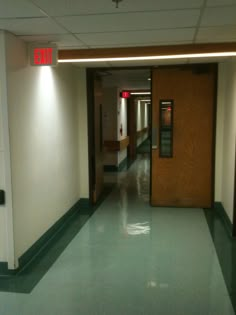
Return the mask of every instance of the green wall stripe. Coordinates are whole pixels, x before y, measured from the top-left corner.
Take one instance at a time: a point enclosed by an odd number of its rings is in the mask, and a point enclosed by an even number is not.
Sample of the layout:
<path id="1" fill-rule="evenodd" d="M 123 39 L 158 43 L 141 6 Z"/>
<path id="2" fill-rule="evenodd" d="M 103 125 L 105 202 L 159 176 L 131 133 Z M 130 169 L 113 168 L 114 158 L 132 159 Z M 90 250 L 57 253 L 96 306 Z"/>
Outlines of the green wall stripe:
<path id="1" fill-rule="evenodd" d="M 218 212 L 223 222 L 227 229 L 227 230 L 232 237 L 233 229 L 233 225 L 230 220 L 221 202 L 215 202 L 214 205 L 215 210 Z"/>
<path id="2" fill-rule="evenodd" d="M 104 165 L 104 171 L 107 172 L 120 172 L 124 170 L 128 170 L 130 166 L 131 166 L 134 161 L 130 161 L 127 157 L 122 161 L 120 162 L 119 166 L 113 165 Z"/>
<path id="3" fill-rule="evenodd" d="M 89 199 L 82 198 L 78 201 L 50 228 L 19 258 L 19 267 L 15 270 L 8 270 L 6 262 L 0 262 L 0 275 L 14 275 L 18 273 L 23 269 L 33 260 L 37 257 L 40 253 L 53 239 L 60 231 L 63 227 L 71 221 L 76 213 L 79 211 L 83 212 L 87 212 L 91 207 Z"/>

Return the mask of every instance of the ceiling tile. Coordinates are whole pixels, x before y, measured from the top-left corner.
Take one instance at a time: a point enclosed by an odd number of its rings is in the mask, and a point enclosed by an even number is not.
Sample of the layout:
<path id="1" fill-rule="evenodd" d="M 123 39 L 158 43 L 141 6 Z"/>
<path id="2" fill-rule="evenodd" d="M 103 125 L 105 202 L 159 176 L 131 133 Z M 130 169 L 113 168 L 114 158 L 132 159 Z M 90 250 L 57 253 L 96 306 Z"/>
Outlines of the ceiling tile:
<path id="1" fill-rule="evenodd" d="M 155 43 L 151 42 L 144 42 L 146 43 L 140 42 L 136 42 L 138 43 L 130 43 L 126 45 L 122 44 L 116 44 L 112 45 L 112 48 L 121 47 L 136 47 L 155 46 Z M 192 41 L 180 41 L 176 42 L 176 41 L 167 42 L 163 41 L 164 42 L 159 42 L 158 45 L 174 45 L 187 44 L 191 44 L 194 42 Z M 90 46 L 90 48 L 111 48 L 111 45 L 92 45 L 94 46 Z"/>
<path id="2" fill-rule="evenodd" d="M 38 8 L 28 1 L 20 0 L 22 1 L 16 0 L 8 0 L 4 1 L 0 1 L 0 18 L 8 18 L 27 17 L 35 17 L 46 16 Z"/>
<path id="3" fill-rule="evenodd" d="M 103 85 L 103 87 L 110 87 L 114 86 L 118 87 L 122 89 L 129 89 L 127 90 L 134 89 L 150 89 L 151 87 L 151 82 L 147 80 L 150 76 L 151 75 L 151 71 L 148 67 L 145 69 L 121 69 L 113 70 L 109 69 L 105 71 L 99 71 L 98 69 L 98 73 L 101 74 Z M 147 98 L 150 97 L 151 96 L 147 96 Z"/>
<path id="4" fill-rule="evenodd" d="M 148 69 L 121 69 L 119 70 L 109 70 L 109 74 L 111 74 L 113 78 L 119 79 L 123 79 L 124 76 L 130 80 L 137 80 L 137 76 L 139 81 L 141 79 L 138 77 L 144 77 L 148 78 L 150 75 L 150 70 Z M 108 77 L 109 75 L 105 76 Z"/>
<path id="5" fill-rule="evenodd" d="M 65 33 L 65 30 L 50 19 L 45 17 L 46 18 L 38 18 L 16 19 L 0 19 L 0 29 L 8 30 L 16 35 L 34 35 L 55 34 L 61 34 Z"/>
<path id="6" fill-rule="evenodd" d="M 59 35 L 41 35 L 23 36 L 19 36 L 21 39 L 27 42 L 40 42 L 55 43 L 58 47 L 59 48 L 63 48 L 63 49 L 75 47 L 80 49 L 83 48 L 87 48 L 87 46 L 86 46 L 72 35 L 68 34 L 64 35 L 66 34 L 61 35 L 57 34 Z"/>
<path id="7" fill-rule="evenodd" d="M 236 0 L 208 0 L 207 2 L 207 6 L 223 6 L 232 5 L 236 5 Z"/>
<path id="8" fill-rule="evenodd" d="M 72 17 L 65 17 L 57 18 L 59 22 L 63 25 L 69 30 L 74 33 L 106 32 L 138 30 L 160 29 L 165 28 L 175 28 L 192 27 L 196 25 L 201 11 L 197 9 L 195 10 L 164 11 L 158 12 L 132 13 L 111 14 L 105 15 L 74 16 Z"/>
<path id="9" fill-rule="evenodd" d="M 147 82 L 144 81 L 136 82 L 125 80 L 116 81 L 110 80 L 112 78 L 109 78 L 103 81 L 103 87 L 113 87 L 115 86 L 120 88 L 121 89 L 131 90 L 138 89 L 140 90 L 143 89 L 147 90 L 151 88 L 150 87 Z"/>
<path id="10" fill-rule="evenodd" d="M 169 10 L 191 8 L 200 8 L 204 1 L 202 0 L 180 0 L 176 1 L 170 0 L 160 0 L 156 1 L 150 0 L 141 0 L 129 1 L 125 0 L 120 3 L 118 10 L 115 5 L 111 0 L 102 0 L 98 1 L 90 0 L 83 1 L 75 0 L 33 0 L 38 5 L 50 15 L 53 16 L 78 15 L 89 14 L 114 13 L 123 12 L 146 11 L 165 10 Z"/>
<path id="11" fill-rule="evenodd" d="M 111 46 L 121 44 L 119 45 L 127 46 L 138 43 L 155 45 L 161 42 L 184 41 L 189 41 L 193 40 L 195 28 L 185 28 L 183 29 L 172 29 L 158 30 L 130 32 L 100 33 L 80 34 L 76 34 L 81 40 L 91 47 L 98 45 L 102 45 Z"/>
<path id="12" fill-rule="evenodd" d="M 151 75 L 151 70 L 147 68 L 147 69 L 127 69 L 110 70 L 110 69 L 106 71 L 100 72 L 102 76 L 103 82 L 105 86 L 112 86 L 116 85 L 120 86 L 122 85 L 126 85 L 126 89 L 128 84 L 136 87 L 139 86 L 143 89 L 145 85 L 145 88 L 150 89 L 150 81 L 148 81 L 148 77 L 149 79 Z"/>
<path id="13" fill-rule="evenodd" d="M 196 41 L 197 42 L 219 42 L 236 41 L 236 26 L 222 26 L 220 27 L 208 27 L 200 28 L 197 34 Z"/>
<path id="14" fill-rule="evenodd" d="M 236 25 L 236 6 L 232 6 L 228 7 L 222 7 L 210 8 L 206 8 L 203 15 L 200 26 L 212 26 L 231 25 Z"/>

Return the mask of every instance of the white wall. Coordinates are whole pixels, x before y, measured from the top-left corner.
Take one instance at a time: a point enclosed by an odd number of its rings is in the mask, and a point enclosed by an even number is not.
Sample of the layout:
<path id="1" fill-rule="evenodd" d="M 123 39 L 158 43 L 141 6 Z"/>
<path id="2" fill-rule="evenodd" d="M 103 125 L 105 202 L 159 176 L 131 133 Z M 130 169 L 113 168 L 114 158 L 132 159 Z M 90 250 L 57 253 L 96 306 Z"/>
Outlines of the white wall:
<path id="1" fill-rule="evenodd" d="M 146 101 L 137 100 L 137 108 L 136 115 L 137 115 L 136 119 L 137 123 L 136 122 L 137 130 L 138 131 L 140 131 L 147 127 L 148 127 L 148 106 Z M 146 132 L 137 138 L 137 147 L 145 141 L 148 137 L 148 131 L 146 131 Z"/>
<path id="2" fill-rule="evenodd" d="M 216 156 L 216 182 L 215 189 L 216 201 L 221 201 L 232 223 L 233 220 L 233 209 L 234 187 L 235 152 L 236 126 L 236 61 L 231 61 L 222 63 L 219 66 L 219 85 L 218 90 L 217 133 Z"/>
<path id="3" fill-rule="evenodd" d="M 118 124 L 117 117 L 118 113 L 117 94 L 117 87 L 112 87 L 108 88 L 104 88 L 103 91 L 103 102 L 102 106 L 103 114 L 103 139 L 104 141 L 108 141 L 117 140 L 117 128 Z M 115 152 L 111 152 L 105 151 L 104 154 L 104 165 L 113 165 L 117 166 L 118 162 L 118 154 Z"/>
<path id="4" fill-rule="evenodd" d="M 14 252 L 13 229 L 12 204 L 11 170 L 10 159 L 9 131 L 8 118 L 7 93 L 7 77 L 5 61 L 6 61 L 5 40 L 5 33 L 0 30 L 0 189 L 5 190 L 5 196 L 6 200 L 5 205 L 0 205 L 0 262 L 8 262 L 8 267 L 13 270 L 14 266 Z"/>
<path id="5" fill-rule="evenodd" d="M 78 121 L 78 160 L 79 164 L 78 173 L 78 181 L 80 197 L 83 198 L 89 198 L 89 174 L 88 151 L 88 127 L 87 118 L 88 120 L 87 113 L 87 100 L 86 77 L 86 70 L 82 68 L 78 68 L 76 71 L 76 79 L 77 99 Z"/>
<path id="6" fill-rule="evenodd" d="M 127 135 L 127 100 L 123 98 L 120 98 L 118 94 L 118 102 L 120 102 L 119 107 L 118 121 L 117 136 L 119 140 L 125 138 Z M 118 153 L 118 166 L 127 156 L 127 148 L 123 150 L 119 152 Z M 122 124 L 122 137 L 120 134 L 120 128 Z"/>
<path id="7" fill-rule="evenodd" d="M 115 140 L 115 141 L 123 139 L 127 136 L 127 100 L 123 98 L 120 98 L 120 92 L 119 88 L 112 86 L 114 87 L 109 87 L 103 88 L 103 137 L 104 141 L 108 140 Z M 124 151 L 118 152 L 112 152 L 104 151 L 104 165 L 113 165 L 118 166 L 127 156 L 127 149 L 122 150 Z M 122 135 L 121 137 L 120 130 L 122 124 Z"/>
<path id="8" fill-rule="evenodd" d="M 6 191 L 5 168 L 5 150 L 4 137 L 6 130 L 3 124 L 5 119 L 4 114 L 4 103 L 6 102 L 4 99 L 4 89 L 3 85 L 5 80 L 5 74 L 4 63 L 5 57 L 4 52 L 5 48 L 4 43 L 4 37 L 2 33 L 0 33 L 0 189 Z M 7 210 L 5 205 L 0 205 L 0 261 L 5 261 L 7 260 L 6 249 L 7 244 L 6 243 L 6 215 Z"/>
<path id="9" fill-rule="evenodd" d="M 225 96 L 226 80 L 226 69 L 225 64 L 220 63 L 218 67 L 218 76 L 217 99 L 217 105 L 216 124 L 217 128 L 216 129 L 216 141 L 215 164 L 215 201 L 219 202 L 222 198 L 222 177 L 223 155 L 223 149 L 224 127 L 224 105 L 226 94 Z"/>
<path id="10" fill-rule="evenodd" d="M 87 170 L 87 152 L 86 139 L 82 140 L 87 131 L 86 117 L 76 117 L 80 114 L 86 116 L 85 103 L 85 96 L 82 90 L 77 93 L 78 84 L 82 83 L 84 89 L 85 77 L 85 72 L 78 72 L 70 66 L 62 65 L 54 68 L 46 67 L 33 67 L 27 66 L 27 52 L 25 44 L 11 35 L 7 36 L 8 73 L 8 97 L 12 170 L 14 225 L 14 231 L 16 260 L 44 233 L 81 197 L 87 197 L 88 193 Z M 77 98 L 78 94 L 81 98 L 83 106 L 78 110 Z M 78 144 L 85 143 L 80 157 L 78 151 Z M 78 174 L 85 185 L 84 191 L 79 184 Z M 84 120 L 78 136 L 78 120 L 80 124 Z M 84 174 L 85 178 L 81 178 L 80 171 L 84 167 Z M 81 80 L 76 78 L 81 75 Z M 79 191 L 79 186 L 81 190 L 82 196 Z M 81 161 L 86 157 L 86 161 Z"/>
<path id="11" fill-rule="evenodd" d="M 141 102 L 139 99 L 137 102 L 136 119 L 137 120 L 136 125 L 137 131 L 138 131 L 142 130 L 142 126 L 141 117 L 142 113 L 141 115 Z"/>
<path id="12" fill-rule="evenodd" d="M 149 105 L 147 104 L 150 104 L 145 102 L 144 109 L 144 127 L 148 127 L 149 117 Z"/>

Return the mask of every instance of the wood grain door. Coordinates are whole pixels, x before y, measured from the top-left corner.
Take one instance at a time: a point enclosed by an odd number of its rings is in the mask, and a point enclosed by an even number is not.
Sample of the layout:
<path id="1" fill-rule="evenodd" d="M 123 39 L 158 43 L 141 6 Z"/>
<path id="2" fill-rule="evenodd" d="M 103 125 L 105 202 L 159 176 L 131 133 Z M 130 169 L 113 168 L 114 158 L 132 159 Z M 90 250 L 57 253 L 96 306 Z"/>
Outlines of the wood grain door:
<path id="1" fill-rule="evenodd" d="M 213 200 L 213 152 L 215 109 L 215 97 L 216 65 L 208 65 L 200 66 L 185 67 L 165 68 L 154 69 L 152 75 L 152 128 L 153 132 L 152 137 L 152 166 L 151 177 L 152 181 L 151 196 L 151 204 L 155 206 L 200 207 L 211 207 Z M 163 127 L 172 125 L 168 132 Z M 166 144 L 164 140 L 165 134 L 169 135 Z M 162 108 L 164 103 L 173 105 Z"/>

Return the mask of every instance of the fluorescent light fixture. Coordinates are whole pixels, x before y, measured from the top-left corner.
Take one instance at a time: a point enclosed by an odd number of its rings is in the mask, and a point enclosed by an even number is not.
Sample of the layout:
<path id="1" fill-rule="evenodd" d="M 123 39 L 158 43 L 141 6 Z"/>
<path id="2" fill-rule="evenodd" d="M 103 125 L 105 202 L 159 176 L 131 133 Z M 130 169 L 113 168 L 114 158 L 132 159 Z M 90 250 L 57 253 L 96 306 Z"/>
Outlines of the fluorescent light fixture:
<path id="1" fill-rule="evenodd" d="M 146 79 L 150 81 L 152 79 L 150 78 Z"/>
<path id="2" fill-rule="evenodd" d="M 150 102 L 150 99 L 144 99 L 146 100 L 140 99 L 141 102 Z"/>
<path id="3" fill-rule="evenodd" d="M 78 62 L 76 63 L 91 62 L 99 62 L 120 61 L 135 61 L 156 60 L 161 60 L 176 59 L 197 58 L 204 58 L 225 57 L 229 57 L 236 56 L 236 52 L 232 51 L 233 52 L 225 52 L 205 53 L 181 54 L 173 55 L 167 55 L 147 56 L 127 57 L 115 57 L 95 58 L 90 58 L 82 59 L 78 58 L 72 59 L 59 59 L 58 62 L 61 63 Z"/>
<path id="4" fill-rule="evenodd" d="M 130 92 L 131 95 L 149 95 L 152 93 L 150 92 Z"/>

